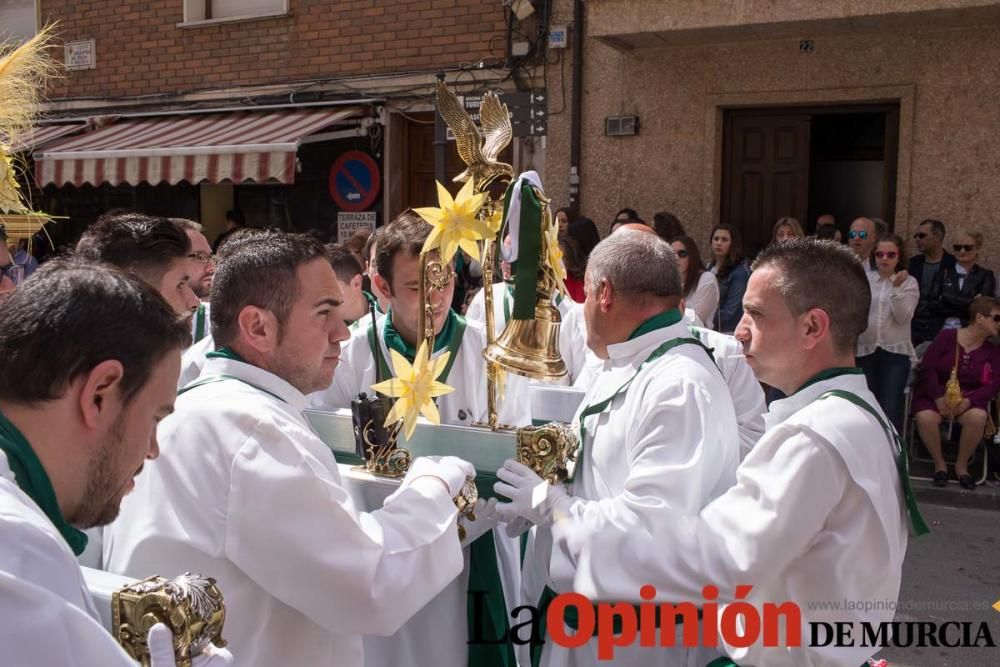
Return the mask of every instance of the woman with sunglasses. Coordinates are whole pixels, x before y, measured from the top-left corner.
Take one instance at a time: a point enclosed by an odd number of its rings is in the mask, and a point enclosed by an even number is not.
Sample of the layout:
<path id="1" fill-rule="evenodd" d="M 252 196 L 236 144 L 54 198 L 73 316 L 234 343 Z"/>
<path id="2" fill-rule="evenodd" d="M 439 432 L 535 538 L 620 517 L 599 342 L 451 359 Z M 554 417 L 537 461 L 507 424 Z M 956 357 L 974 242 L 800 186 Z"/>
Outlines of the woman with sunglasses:
<path id="1" fill-rule="evenodd" d="M 994 273 L 976 264 L 983 239 L 982 233 L 975 230 L 960 230 L 955 234 L 952 247 L 956 260 L 956 265 L 953 269 L 942 268 L 934 278 L 930 295 L 933 310 L 939 323 L 943 321 L 943 327 L 952 329 L 967 325 L 969 321 L 969 309 L 974 298 L 980 295 L 995 296 L 996 283 Z"/>
<path id="2" fill-rule="evenodd" d="M 970 490 L 976 486 L 968 471 L 968 464 L 976 448 L 983 439 L 988 417 L 989 404 L 1000 391 L 1000 348 L 989 340 L 1000 333 L 1000 302 L 991 297 L 981 296 L 974 299 L 969 310 L 968 326 L 958 329 L 944 329 L 935 338 L 922 358 L 914 388 L 913 411 L 920 438 L 933 458 L 935 468 L 934 483 L 938 486 L 946 486 L 948 478 L 946 463 L 942 455 L 940 426 L 943 420 L 955 420 L 962 426 L 958 453 L 955 463 L 955 474 L 961 486 Z M 954 371 L 958 383 L 957 392 L 947 390 Z"/>
<path id="3" fill-rule="evenodd" d="M 687 307 L 693 310 L 706 328 L 713 328 L 714 316 L 719 304 L 719 285 L 714 275 L 704 269 L 696 242 L 690 237 L 681 235 L 672 239 L 671 245 L 678 258 L 678 265 L 683 285 L 683 297 Z"/>
<path id="4" fill-rule="evenodd" d="M 749 280 L 750 270 L 744 258 L 741 237 L 738 230 L 733 226 L 725 224 L 715 226 L 710 236 L 711 248 L 713 257 L 707 268 L 718 280 L 720 295 L 720 306 L 715 315 L 715 329 L 724 333 L 732 333 L 743 316 L 742 300 Z"/>
<path id="5" fill-rule="evenodd" d="M 871 302 L 867 329 L 859 337 L 857 347 L 857 366 L 864 371 L 868 385 L 884 411 L 898 431 L 902 433 L 903 417 L 903 396 L 912 362 L 916 359 L 910 336 L 911 321 L 919 298 L 919 283 L 908 273 L 904 242 L 898 235 L 891 234 L 880 237 L 874 253 L 877 271 L 867 273 L 871 289 Z"/>

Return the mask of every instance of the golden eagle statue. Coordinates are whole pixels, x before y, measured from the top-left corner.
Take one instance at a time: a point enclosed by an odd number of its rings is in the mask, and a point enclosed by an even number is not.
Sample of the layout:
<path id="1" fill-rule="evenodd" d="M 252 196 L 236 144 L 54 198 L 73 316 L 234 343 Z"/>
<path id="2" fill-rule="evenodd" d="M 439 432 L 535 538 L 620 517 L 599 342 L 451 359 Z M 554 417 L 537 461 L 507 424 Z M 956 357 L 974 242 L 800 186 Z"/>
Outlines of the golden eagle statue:
<path id="1" fill-rule="evenodd" d="M 467 166 L 466 170 L 454 178 L 455 182 L 465 182 L 473 177 L 477 191 L 482 192 L 497 177 L 513 178 L 513 166 L 496 160 L 500 153 L 509 144 L 512 137 L 511 119 L 506 105 L 501 103 L 497 95 L 489 92 L 484 95 L 480 110 L 480 129 L 452 91 L 448 89 L 443 81 L 438 81 L 436 92 L 438 111 L 454 134 L 458 153 Z"/>

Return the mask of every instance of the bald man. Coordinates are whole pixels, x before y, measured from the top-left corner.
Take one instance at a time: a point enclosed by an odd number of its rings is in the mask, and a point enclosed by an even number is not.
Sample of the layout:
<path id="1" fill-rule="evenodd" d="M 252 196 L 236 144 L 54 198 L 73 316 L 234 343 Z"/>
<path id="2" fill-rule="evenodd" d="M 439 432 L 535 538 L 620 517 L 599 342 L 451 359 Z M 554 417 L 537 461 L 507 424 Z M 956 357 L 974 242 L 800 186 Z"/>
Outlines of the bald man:
<path id="1" fill-rule="evenodd" d="M 860 260 L 864 263 L 866 271 L 872 270 L 869 260 L 877 242 L 876 227 L 875 222 L 869 218 L 865 217 L 859 217 L 852 222 L 848 236 L 848 244 L 850 248 Z"/>

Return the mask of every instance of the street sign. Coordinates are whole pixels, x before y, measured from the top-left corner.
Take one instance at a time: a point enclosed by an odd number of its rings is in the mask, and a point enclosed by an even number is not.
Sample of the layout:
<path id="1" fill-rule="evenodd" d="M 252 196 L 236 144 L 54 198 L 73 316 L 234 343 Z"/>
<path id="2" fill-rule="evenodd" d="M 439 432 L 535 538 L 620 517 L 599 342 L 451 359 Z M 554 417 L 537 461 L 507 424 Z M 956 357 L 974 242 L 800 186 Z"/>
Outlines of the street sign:
<path id="1" fill-rule="evenodd" d="M 548 102 L 548 95 L 545 89 L 524 92 L 500 93 L 500 101 L 507 106 L 511 116 L 513 136 L 518 137 L 541 136 L 547 134 Z M 462 97 L 463 105 L 475 123 L 480 123 L 479 110 L 482 101 L 482 95 Z"/>
<path id="2" fill-rule="evenodd" d="M 343 243 L 359 230 L 366 229 L 370 231 L 374 231 L 376 224 L 376 211 L 348 212 L 342 211 L 338 213 L 338 230 L 337 239 L 338 243 Z"/>
<path id="3" fill-rule="evenodd" d="M 376 200 L 379 194 L 381 177 L 378 165 L 369 154 L 357 150 L 351 150 L 340 155 L 330 169 L 328 186 L 331 197 L 341 210 L 351 212 L 360 212 L 370 207 Z"/>

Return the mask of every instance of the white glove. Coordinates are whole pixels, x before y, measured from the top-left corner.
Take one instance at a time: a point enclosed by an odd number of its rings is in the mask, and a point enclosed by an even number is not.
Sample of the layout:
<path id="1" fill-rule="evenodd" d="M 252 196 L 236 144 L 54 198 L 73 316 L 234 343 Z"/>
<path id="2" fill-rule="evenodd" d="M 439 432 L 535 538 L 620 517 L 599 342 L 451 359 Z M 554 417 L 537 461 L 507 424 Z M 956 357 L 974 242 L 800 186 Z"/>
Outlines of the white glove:
<path id="1" fill-rule="evenodd" d="M 176 667 L 176 663 L 173 644 L 173 635 L 170 629 L 163 623 L 157 623 L 150 630 L 147 636 L 147 641 L 150 657 L 150 667 Z M 192 660 L 192 667 L 227 667 L 234 664 L 232 653 L 225 649 L 217 647 L 213 644 L 208 646 L 201 654 Z"/>
<path id="2" fill-rule="evenodd" d="M 459 515 L 459 525 L 465 528 L 466 534 L 460 545 L 465 548 L 477 539 L 494 528 L 500 520 L 496 511 L 497 499 L 491 497 L 488 501 L 480 497 L 476 502 L 473 512 L 476 517 L 475 521 L 467 519 L 464 515 Z"/>
<path id="3" fill-rule="evenodd" d="M 450 498 L 458 495 L 469 477 L 475 478 L 475 469 L 471 464 L 460 458 L 452 456 L 424 456 L 414 459 L 401 485 L 400 490 L 412 485 L 419 479 L 426 478 L 436 478 L 448 487 Z"/>
<path id="4" fill-rule="evenodd" d="M 557 517 L 566 515 L 574 501 L 567 493 L 563 485 L 551 485 L 534 472 L 531 468 L 509 458 L 497 472 L 497 477 L 501 480 L 494 485 L 494 492 L 510 499 L 511 503 L 501 503 L 496 506 L 496 511 L 504 521 L 512 522 L 517 517 L 521 517 L 538 526 L 551 526 Z"/>

